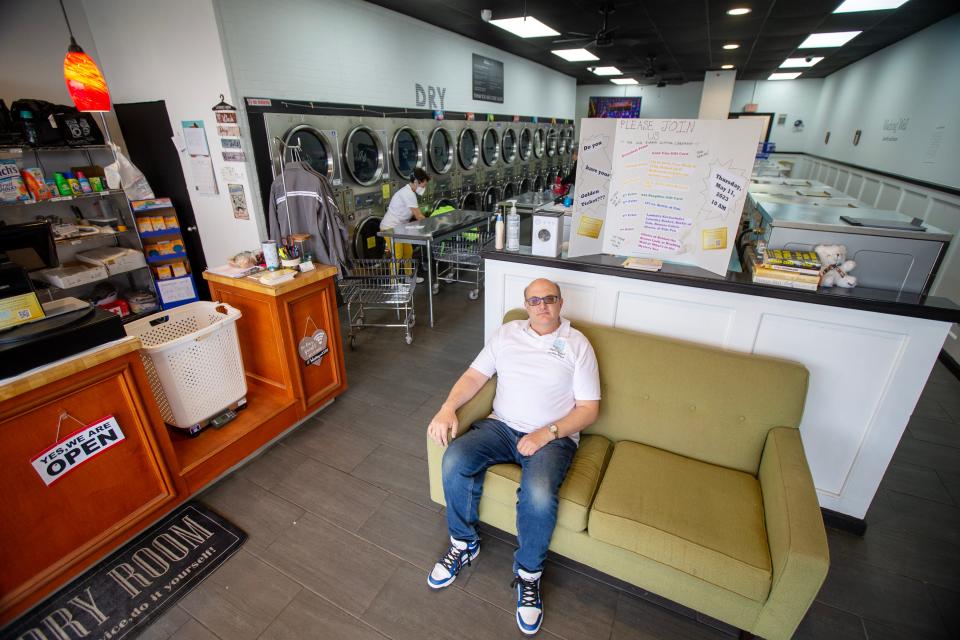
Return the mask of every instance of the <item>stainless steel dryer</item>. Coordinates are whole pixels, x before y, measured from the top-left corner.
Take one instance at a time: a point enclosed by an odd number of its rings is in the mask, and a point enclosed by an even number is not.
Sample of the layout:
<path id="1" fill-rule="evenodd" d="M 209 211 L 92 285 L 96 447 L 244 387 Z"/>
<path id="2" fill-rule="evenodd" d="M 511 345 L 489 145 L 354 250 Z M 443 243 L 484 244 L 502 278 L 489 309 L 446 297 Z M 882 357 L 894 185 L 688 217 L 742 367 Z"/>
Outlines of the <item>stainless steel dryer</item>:
<path id="1" fill-rule="evenodd" d="M 411 120 L 407 121 L 398 121 L 391 136 L 391 146 L 390 157 L 396 176 L 396 181 L 409 182 L 413 175 L 414 169 L 418 168 L 425 169 L 427 158 L 427 147 L 425 143 L 423 121 Z"/>
<path id="2" fill-rule="evenodd" d="M 429 171 L 435 176 L 450 176 L 455 167 L 457 144 L 454 136 L 446 125 L 435 126 L 429 133 L 427 140 L 427 163 Z"/>
<path id="3" fill-rule="evenodd" d="M 324 117 L 292 114 L 265 114 L 264 121 L 269 144 L 272 175 L 277 176 L 283 163 L 291 161 L 294 156 L 294 151 L 291 147 L 299 147 L 300 156 L 315 170 L 329 179 L 332 186 L 337 187 L 342 184 L 342 166 L 339 153 L 340 133 L 335 123 Z M 277 140 L 282 141 L 282 145 L 277 145 Z M 286 151 L 278 151 L 281 147 Z"/>

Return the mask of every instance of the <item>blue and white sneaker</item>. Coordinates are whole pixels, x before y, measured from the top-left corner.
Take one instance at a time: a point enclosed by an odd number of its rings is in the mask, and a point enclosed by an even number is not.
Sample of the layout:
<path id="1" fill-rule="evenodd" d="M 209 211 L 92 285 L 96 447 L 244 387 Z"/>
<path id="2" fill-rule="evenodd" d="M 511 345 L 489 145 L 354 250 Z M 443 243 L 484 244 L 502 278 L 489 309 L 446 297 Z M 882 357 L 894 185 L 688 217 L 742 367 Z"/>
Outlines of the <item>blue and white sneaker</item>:
<path id="1" fill-rule="evenodd" d="M 518 568 L 518 573 L 510 586 L 517 588 L 517 599 L 516 620 L 519 628 L 525 635 L 534 635 L 539 631 L 543 618 L 543 608 L 540 593 L 540 579 L 542 572 L 531 573 Z"/>
<path id="2" fill-rule="evenodd" d="M 434 589 L 439 589 L 447 586 L 452 583 L 465 565 L 470 565 L 472 560 L 478 556 L 480 548 L 478 540 L 467 542 L 450 537 L 451 545 L 446 553 L 434 567 L 428 577 L 428 585 Z"/>

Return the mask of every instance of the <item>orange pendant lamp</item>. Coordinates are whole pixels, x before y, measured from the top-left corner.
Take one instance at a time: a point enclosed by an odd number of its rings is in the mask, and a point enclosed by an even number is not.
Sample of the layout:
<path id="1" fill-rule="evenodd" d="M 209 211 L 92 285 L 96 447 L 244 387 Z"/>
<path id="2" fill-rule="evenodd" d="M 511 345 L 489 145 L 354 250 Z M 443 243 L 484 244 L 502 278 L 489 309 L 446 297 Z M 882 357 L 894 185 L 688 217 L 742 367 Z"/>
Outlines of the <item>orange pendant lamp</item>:
<path id="1" fill-rule="evenodd" d="M 77 43 L 74 37 L 62 1 L 60 2 L 70 34 L 70 44 L 64 60 L 64 76 L 68 91 L 77 109 L 82 112 L 106 112 L 110 110 L 111 103 L 108 87 L 102 74 L 94 61 Z"/>

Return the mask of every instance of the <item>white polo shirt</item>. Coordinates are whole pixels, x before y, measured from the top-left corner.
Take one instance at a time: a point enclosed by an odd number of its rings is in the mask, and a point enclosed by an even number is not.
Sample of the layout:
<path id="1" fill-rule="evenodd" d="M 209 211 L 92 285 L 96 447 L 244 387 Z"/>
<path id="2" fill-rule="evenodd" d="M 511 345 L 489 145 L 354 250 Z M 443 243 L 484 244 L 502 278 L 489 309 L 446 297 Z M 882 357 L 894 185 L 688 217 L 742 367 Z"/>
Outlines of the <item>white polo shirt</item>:
<path id="1" fill-rule="evenodd" d="M 397 191 L 391 199 L 389 203 L 388 208 L 381 222 L 380 227 L 381 230 L 394 228 L 398 225 L 411 221 L 414 217 L 410 209 L 419 207 L 417 197 L 409 183 Z"/>
<path id="2" fill-rule="evenodd" d="M 488 378 L 497 373 L 497 386 L 492 415 L 519 432 L 528 433 L 553 423 L 569 414 L 575 406 L 575 401 L 599 400 L 601 396 L 598 366 L 593 348 L 581 332 L 571 327 L 569 321 L 561 318 L 561 326 L 554 332 L 540 337 L 530 326 L 529 320 L 519 320 L 506 323 L 499 327 L 470 366 Z M 575 434 L 571 438 L 578 443 L 580 434 Z"/>

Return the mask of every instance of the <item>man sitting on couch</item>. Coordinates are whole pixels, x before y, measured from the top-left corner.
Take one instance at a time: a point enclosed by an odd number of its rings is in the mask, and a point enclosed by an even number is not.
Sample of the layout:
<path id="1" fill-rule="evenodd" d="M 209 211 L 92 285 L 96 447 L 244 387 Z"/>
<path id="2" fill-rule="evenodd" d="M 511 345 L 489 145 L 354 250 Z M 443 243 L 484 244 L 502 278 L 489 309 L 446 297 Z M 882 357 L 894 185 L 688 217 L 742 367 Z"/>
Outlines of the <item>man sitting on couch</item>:
<path id="1" fill-rule="evenodd" d="M 514 586 L 517 590 L 517 623 L 522 632 L 529 635 L 538 632 L 543 618 L 539 582 L 557 517 L 558 492 L 576 450 L 580 432 L 595 421 L 599 411 L 600 389 L 598 366 L 593 348 L 583 334 L 559 316 L 563 303 L 558 285 L 542 278 L 531 282 L 524 291 L 525 306 L 529 319 L 502 324 L 454 387 L 428 427 L 429 434 L 438 444 L 447 445 L 449 432 L 457 426 L 456 410 L 472 399 L 492 375 L 498 374 L 493 413 L 451 443 L 442 459 L 442 473 L 450 546 L 428 577 L 428 585 L 436 590 L 452 583 L 462 568 L 479 555 L 479 540 L 476 528 L 485 470 L 492 465 L 511 462 L 521 466 L 522 472 L 517 507 L 518 548 L 513 559 Z"/>

